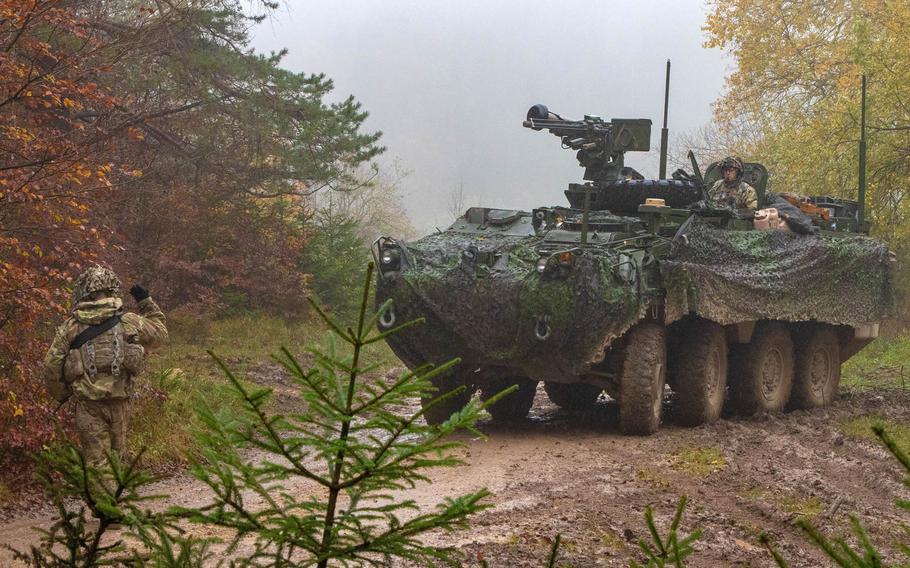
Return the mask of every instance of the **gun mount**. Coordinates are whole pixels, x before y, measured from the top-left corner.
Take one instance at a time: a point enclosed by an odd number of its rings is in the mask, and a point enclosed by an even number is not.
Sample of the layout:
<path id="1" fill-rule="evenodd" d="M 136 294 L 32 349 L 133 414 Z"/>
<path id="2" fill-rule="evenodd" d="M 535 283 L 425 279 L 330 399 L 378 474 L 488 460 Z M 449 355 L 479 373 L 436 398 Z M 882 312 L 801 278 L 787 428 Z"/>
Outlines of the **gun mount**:
<path id="1" fill-rule="evenodd" d="M 628 151 L 648 151 L 650 143 L 651 119 L 612 119 L 608 122 L 597 116 L 585 115 L 583 120 L 568 120 L 550 111 L 544 104 L 536 104 L 529 109 L 523 126 L 538 131 L 544 129 L 561 138 L 563 147 L 577 151 L 576 156 L 581 166 L 585 168 L 584 180 L 598 182 L 609 182 L 626 178 L 643 179 L 634 169 L 624 167 L 624 153 Z"/>

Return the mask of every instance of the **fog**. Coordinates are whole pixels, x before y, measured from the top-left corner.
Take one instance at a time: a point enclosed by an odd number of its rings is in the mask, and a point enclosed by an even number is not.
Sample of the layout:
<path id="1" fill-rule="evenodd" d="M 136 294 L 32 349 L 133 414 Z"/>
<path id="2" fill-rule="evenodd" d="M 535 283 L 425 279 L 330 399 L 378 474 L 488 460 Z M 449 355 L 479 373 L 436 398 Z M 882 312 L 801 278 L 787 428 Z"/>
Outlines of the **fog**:
<path id="1" fill-rule="evenodd" d="M 564 205 L 566 183 L 581 181 L 582 172 L 571 151 L 561 149 L 557 137 L 520 126 L 530 105 L 542 102 L 566 118 L 582 118 L 585 113 L 608 118 L 649 118 L 653 121 L 650 153 L 627 153 L 626 163 L 650 177 L 657 177 L 666 59 L 672 59 L 669 114 L 670 137 L 699 128 L 711 122 L 711 103 L 721 95 L 730 63 L 720 51 L 703 48 L 706 7 L 699 1 L 598 2 L 589 0 L 501 2 L 474 0 L 456 2 L 385 0 L 336 0 L 329 2 L 290 0 L 254 31 L 254 46 L 261 52 L 288 48 L 284 66 L 295 71 L 324 73 L 335 81 L 335 100 L 353 94 L 370 114 L 366 129 L 383 131 L 385 168 L 395 161 L 411 173 L 400 182 L 412 222 L 422 234 L 452 222 L 448 212 L 451 193 L 462 185 L 466 205 L 527 209 L 543 205 Z"/>

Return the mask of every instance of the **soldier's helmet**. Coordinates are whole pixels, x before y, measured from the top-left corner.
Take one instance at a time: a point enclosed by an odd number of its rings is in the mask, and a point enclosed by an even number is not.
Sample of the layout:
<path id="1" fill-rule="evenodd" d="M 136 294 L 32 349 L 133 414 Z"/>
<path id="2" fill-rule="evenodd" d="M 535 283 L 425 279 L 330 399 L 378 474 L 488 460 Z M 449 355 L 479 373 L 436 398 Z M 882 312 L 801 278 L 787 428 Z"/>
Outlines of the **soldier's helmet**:
<path id="1" fill-rule="evenodd" d="M 740 176 L 744 170 L 742 159 L 736 156 L 728 156 L 722 160 L 720 167 L 721 167 L 721 171 L 731 168 L 738 170 Z"/>
<path id="2" fill-rule="evenodd" d="M 85 299 L 92 294 L 99 291 L 106 291 L 114 297 L 119 297 L 121 294 L 121 282 L 114 272 L 107 268 L 99 265 L 95 265 L 89 267 L 78 276 L 75 282 L 72 301 L 74 305 Z"/>

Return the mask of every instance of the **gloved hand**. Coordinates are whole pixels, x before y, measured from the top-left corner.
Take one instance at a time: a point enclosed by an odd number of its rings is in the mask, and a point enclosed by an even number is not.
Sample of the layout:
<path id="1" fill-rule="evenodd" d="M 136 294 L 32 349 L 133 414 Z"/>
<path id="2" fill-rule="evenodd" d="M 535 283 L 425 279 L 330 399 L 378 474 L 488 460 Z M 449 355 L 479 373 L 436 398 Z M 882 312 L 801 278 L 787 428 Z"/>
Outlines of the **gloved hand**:
<path id="1" fill-rule="evenodd" d="M 150 295 L 148 290 L 138 284 L 135 284 L 130 288 L 129 292 L 136 301 L 139 302 L 149 297 Z"/>

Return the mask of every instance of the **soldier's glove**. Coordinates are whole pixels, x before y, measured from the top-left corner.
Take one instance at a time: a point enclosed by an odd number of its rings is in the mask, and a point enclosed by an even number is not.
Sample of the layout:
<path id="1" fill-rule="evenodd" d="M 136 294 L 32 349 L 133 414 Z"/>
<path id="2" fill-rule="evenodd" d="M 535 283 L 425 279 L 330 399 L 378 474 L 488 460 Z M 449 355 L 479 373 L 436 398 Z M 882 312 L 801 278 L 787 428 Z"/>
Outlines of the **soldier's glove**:
<path id="1" fill-rule="evenodd" d="M 150 295 L 148 290 L 138 284 L 135 284 L 130 288 L 129 292 L 136 301 L 139 302 L 149 297 Z"/>

